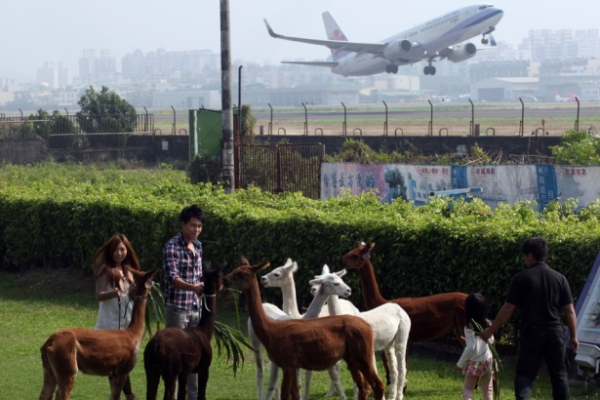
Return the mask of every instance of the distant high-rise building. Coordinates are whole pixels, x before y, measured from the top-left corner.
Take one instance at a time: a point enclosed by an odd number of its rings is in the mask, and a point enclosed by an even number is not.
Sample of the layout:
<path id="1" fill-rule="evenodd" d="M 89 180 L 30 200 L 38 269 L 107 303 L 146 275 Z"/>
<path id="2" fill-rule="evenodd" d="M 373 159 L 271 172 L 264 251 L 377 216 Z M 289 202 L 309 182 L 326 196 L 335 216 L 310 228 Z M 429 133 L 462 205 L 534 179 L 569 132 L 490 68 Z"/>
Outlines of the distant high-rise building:
<path id="1" fill-rule="evenodd" d="M 177 51 L 170 51 L 160 48 L 153 52 L 148 52 L 145 56 L 141 50 L 126 54 L 122 59 L 122 75 L 123 79 L 138 80 L 173 79 L 191 80 L 198 79 L 202 74 L 205 69 L 217 69 L 218 55 L 209 50 Z"/>
<path id="2" fill-rule="evenodd" d="M 94 50 L 84 50 L 83 55 L 79 60 L 79 77 L 81 82 L 85 84 L 95 83 L 100 84 L 109 84 L 115 82 L 117 78 L 116 62 L 115 58 L 110 56 L 109 50 L 101 50 L 100 57 L 96 57 Z"/>
<path id="3" fill-rule="evenodd" d="M 37 83 L 41 85 L 45 86 L 49 88 L 58 88 L 58 70 L 54 67 L 54 63 L 50 62 L 45 62 L 43 66 L 37 69 Z"/>
<path id="4" fill-rule="evenodd" d="M 597 58 L 600 54 L 599 38 L 597 29 L 579 30 L 574 31 L 570 29 L 553 30 L 549 29 L 541 29 L 537 30 L 530 30 L 528 36 L 519 47 L 519 53 L 522 59 L 530 59 L 534 61 L 540 61 L 548 59 L 572 58 L 576 57 L 589 58 Z"/>

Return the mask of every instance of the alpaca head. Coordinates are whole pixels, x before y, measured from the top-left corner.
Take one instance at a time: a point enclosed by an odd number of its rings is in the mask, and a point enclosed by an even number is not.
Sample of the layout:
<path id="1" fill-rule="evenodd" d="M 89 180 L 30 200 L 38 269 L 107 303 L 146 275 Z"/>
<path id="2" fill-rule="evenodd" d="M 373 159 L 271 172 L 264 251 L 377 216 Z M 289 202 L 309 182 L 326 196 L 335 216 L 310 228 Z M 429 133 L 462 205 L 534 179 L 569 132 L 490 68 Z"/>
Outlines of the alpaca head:
<path id="1" fill-rule="evenodd" d="M 285 264 L 275 269 L 267 274 L 262 276 L 260 280 L 264 287 L 284 287 L 286 283 L 293 281 L 293 275 L 298 269 L 297 263 L 292 261 L 291 258 L 288 258 Z"/>
<path id="2" fill-rule="evenodd" d="M 223 287 L 223 271 L 224 267 L 219 267 L 221 268 L 216 268 L 208 270 L 205 270 L 203 274 L 204 278 L 204 293 L 207 295 L 213 295 L 218 293 Z"/>
<path id="3" fill-rule="evenodd" d="M 361 241 L 356 248 L 350 251 L 343 256 L 340 260 L 340 267 L 347 269 L 362 269 L 366 265 L 366 261 L 370 258 L 371 254 L 370 253 L 372 248 L 374 247 L 375 243 L 371 242 L 367 243 Z"/>
<path id="4" fill-rule="evenodd" d="M 256 274 L 270 265 L 270 263 L 266 262 L 252 266 L 245 257 L 242 256 L 242 265 L 240 266 L 230 273 L 223 277 L 223 282 L 226 287 L 232 287 L 244 291 L 250 289 L 253 283 L 256 278 Z"/>
<path id="5" fill-rule="evenodd" d="M 334 273 L 330 273 L 328 265 L 324 265 L 321 275 L 310 281 L 311 289 L 313 296 L 321 291 L 327 295 L 336 295 L 345 298 L 349 297 L 351 294 L 351 288 L 340 278 L 346 274 L 346 270 L 342 270 Z"/>
<path id="6" fill-rule="evenodd" d="M 152 288 L 152 277 L 160 270 L 157 268 L 150 271 L 141 271 L 125 266 L 129 272 L 133 275 L 135 287 L 134 298 L 145 298 Z"/>

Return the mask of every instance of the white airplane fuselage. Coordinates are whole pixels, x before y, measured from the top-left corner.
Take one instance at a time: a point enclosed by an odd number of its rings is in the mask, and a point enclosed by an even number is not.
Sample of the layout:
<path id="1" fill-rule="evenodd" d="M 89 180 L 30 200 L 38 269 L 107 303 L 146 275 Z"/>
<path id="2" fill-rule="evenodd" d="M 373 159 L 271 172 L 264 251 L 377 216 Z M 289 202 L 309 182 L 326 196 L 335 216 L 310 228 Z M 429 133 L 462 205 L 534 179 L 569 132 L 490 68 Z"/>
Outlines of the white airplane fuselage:
<path id="1" fill-rule="evenodd" d="M 503 11 L 493 6 L 472 5 L 451 12 L 381 41 L 381 43 L 391 43 L 406 40 L 416 44 L 407 54 L 392 60 L 369 53 L 351 53 L 340 59 L 337 66 L 331 68 L 331 72 L 345 76 L 361 76 L 378 74 L 386 71 L 386 66 L 393 64 L 397 66 L 411 64 L 422 60 L 434 59 L 449 48 L 476 36 L 489 34 L 503 17 Z"/>

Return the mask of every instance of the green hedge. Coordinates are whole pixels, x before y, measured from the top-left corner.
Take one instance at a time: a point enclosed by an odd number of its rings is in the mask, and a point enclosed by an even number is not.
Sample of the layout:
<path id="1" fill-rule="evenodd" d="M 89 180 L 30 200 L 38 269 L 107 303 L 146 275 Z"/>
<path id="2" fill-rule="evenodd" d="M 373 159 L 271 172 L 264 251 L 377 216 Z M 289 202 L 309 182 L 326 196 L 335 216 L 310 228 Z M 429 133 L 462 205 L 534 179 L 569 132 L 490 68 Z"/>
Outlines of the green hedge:
<path id="1" fill-rule="evenodd" d="M 163 244 L 178 231 L 177 216 L 183 206 L 196 202 L 205 210 L 208 220 L 201 238 L 204 242 L 205 258 L 215 265 L 227 264 L 232 268 L 238 265 L 240 256 L 245 255 L 252 262 L 269 260 L 273 266 L 282 265 L 288 257 L 298 261 L 300 269 L 296 276 L 299 300 L 306 306 L 310 301 L 308 282 L 326 263 L 336 271 L 339 258 L 361 239 L 376 242 L 372 259 L 382 294 L 388 298 L 428 295 L 447 291 L 482 292 L 489 300 L 494 311 L 501 305 L 511 277 L 524 268 L 520 251 L 522 241 L 529 236 L 542 235 L 548 238 L 551 252 L 549 264 L 568 277 L 575 297 L 581 291 L 600 247 L 600 201 L 576 212 L 574 203 L 552 204 L 540 215 L 528 202 L 499 206 L 494 211 L 477 199 L 469 203 L 436 199 L 421 208 L 400 200 L 384 205 L 372 193 L 354 197 L 349 195 L 324 201 L 308 200 L 299 194 L 272 195 L 252 189 L 228 195 L 220 188 L 210 185 L 190 185 L 183 173 L 168 170 L 142 171 L 122 171 L 114 167 L 106 169 L 69 165 L 43 164 L 31 167 L 1 166 L 0 173 L 0 251 L 6 264 L 19 267 L 46 266 L 78 266 L 87 272 L 92 254 L 114 232 L 124 232 L 130 239 L 145 269 L 161 266 Z M 359 275 L 351 270 L 346 279 L 354 290 L 351 301 L 362 306 Z M 278 302 L 279 293 L 264 290 L 267 300 Z"/>

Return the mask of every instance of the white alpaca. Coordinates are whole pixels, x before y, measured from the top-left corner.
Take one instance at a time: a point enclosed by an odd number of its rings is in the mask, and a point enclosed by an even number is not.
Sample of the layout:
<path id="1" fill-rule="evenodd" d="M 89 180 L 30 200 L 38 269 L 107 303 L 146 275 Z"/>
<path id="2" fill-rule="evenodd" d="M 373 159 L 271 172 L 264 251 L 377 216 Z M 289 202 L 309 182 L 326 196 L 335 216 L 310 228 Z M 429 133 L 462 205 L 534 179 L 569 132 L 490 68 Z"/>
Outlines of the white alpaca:
<path id="1" fill-rule="evenodd" d="M 320 286 L 306 313 L 301 316 L 304 320 L 318 317 L 330 295 L 347 297 L 351 294 L 351 290 L 341 279 L 337 274 L 325 274 L 315 277 L 311 284 Z M 297 271 L 297 264 L 289 259 L 287 263 L 261 278 L 261 282 L 268 287 L 287 287 L 287 293 L 293 293 L 293 305 L 283 297 L 286 309 L 292 313 L 298 310 L 295 298 L 295 290 L 293 276 L 293 272 Z M 255 353 L 255 358 L 257 366 L 257 383 L 259 400 L 262 400 L 262 386 L 264 378 L 262 371 L 262 350 L 263 346 L 258 339 L 249 320 L 248 327 L 248 334 Z M 274 394 L 278 400 L 279 394 L 277 383 L 279 368 L 270 362 L 270 379 L 265 399 L 270 400 Z M 292 317 L 268 303 L 264 303 L 263 307 L 270 318 L 281 320 L 292 319 Z M 342 400 L 346 400 L 339 378 L 337 368 L 328 369 L 332 382 L 338 382 L 336 388 L 341 395 Z M 305 388 L 305 397 L 308 397 L 308 392 Z M 289 290 L 291 286 L 294 290 Z"/>
<path id="2" fill-rule="evenodd" d="M 407 313 L 398 305 L 394 303 L 386 303 L 369 311 L 359 313 L 358 316 L 364 319 L 372 328 L 374 332 L 375 351 L 385 350 L 390 369 L 390 400 L 403 400 L 403 390 L 406 383 L 406 354 L 408 338 L 411 326 L 411 320 Z M 328 308 L 330 315 L 340 315 L 344 313 L 337 297 L 333 295 L 329 297 Z M 329 273 L 329 269 L 327 265 L 323 265 L 323 274 Z M 336 273 L 340 278 L 347 272 L 344 270 Z M 373 360 L 375 364 L 375 355 L 373 355 Z"/>

